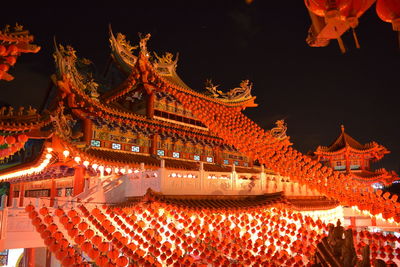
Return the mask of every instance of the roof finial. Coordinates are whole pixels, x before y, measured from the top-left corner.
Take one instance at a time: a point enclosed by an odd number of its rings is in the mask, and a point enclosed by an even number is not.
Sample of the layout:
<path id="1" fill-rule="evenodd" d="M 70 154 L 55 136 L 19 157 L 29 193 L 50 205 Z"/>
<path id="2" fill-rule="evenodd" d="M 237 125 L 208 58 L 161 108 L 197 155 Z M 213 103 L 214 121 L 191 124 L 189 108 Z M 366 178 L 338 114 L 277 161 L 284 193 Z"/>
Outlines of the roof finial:
<path id="1" fill-rule="evenodd" d="M 343 124 L 341 126 L 341 131 L 344 132 L 345 130 L 345 128 Z"/>

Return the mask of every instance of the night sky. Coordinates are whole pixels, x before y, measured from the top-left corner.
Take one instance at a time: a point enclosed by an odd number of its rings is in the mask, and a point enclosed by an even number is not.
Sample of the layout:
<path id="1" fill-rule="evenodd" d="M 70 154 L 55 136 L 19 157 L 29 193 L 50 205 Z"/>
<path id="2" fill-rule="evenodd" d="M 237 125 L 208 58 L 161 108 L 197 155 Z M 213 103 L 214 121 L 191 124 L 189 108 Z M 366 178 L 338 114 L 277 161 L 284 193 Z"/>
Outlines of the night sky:
<path id="1" fill-rule="evenodd" d="M 329 145 L 340 134 L 340 125 L 344 124 L 347 132 L 362 143 L 375 141 L 387 147 L 392 152 L 376 166 L 400 172 L 400 125 L 398 92 L 399 88 L 400 53 L 398 47 L 396 33 L 392 31 L 391 25 L 380 20 L 373 6 L 361 19 L 357 32 L 361 47 L 360 51 L 356 49 L 350 32 L 343 37 L 348 52 L 342 56 L 336 41 L 332 41 L 327 48 L 311 48 L 304 42 L 311 22 L 303 1 L 267 1 L 255 0 L 251 5 L 241 1 L 224 1 L 224 6 L 202 2 L 189 7 L 189 2 L 175 6 L 170 2 L 145 4 L 129 6 L 108 1 L 106 6 L 48 8 L 20 8 L 1 14 L 0 25 L 21 23 L 35 35 L 35 43 L 43 48 L 38 54 L 22 55 L 11 72 L 17 78 L 11 82 L 0 81 L 0 101 L 15 106 L 31 104 L 38 107 L 43 103 L 50 80 L 49 76 L 54 73 L 53 52 L 53 35 L 60 44 L 71 44 L 77 51 L 78 56 L 93 60 L 100 75 L 104 70 L 109 57 L 108 24 L 111 23 L 114 32 L 122 32 L 135 44 L 138 40 L 138 32 L 153 34 L 147 46 L 159 54 L 166 52 L 179 52 L 178 74 L 192 89 L 203 90 L 205 79 L 211 79 L 223 89 L 227 90 L 237 86 L 244 79 L 250 79 L 254 84 L 253 94 L 259 106 L 245 111 L 248 116 L 265 128 L 272 128 L 277 119 L 285 119 L 288 125 L 288 131 L 295 148 L 305 153 L 314 149 L 319 145 Z"/>

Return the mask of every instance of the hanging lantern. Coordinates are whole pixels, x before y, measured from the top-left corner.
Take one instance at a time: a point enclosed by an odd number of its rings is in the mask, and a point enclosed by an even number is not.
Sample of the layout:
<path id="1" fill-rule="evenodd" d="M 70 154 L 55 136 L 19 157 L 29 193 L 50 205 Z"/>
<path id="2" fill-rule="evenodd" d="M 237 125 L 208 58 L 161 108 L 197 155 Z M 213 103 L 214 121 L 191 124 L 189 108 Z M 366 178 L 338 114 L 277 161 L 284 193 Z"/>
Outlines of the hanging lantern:
<path id="1" fill-rule="evenodd" d="M 393 31 L 398 31 L 399 45 L 400 47 L 400 2 L 397 0 L 377 0 L 376 6 L 376 10 L 379 17 L 384 21 L 390 23 L 392 23 Z"/>

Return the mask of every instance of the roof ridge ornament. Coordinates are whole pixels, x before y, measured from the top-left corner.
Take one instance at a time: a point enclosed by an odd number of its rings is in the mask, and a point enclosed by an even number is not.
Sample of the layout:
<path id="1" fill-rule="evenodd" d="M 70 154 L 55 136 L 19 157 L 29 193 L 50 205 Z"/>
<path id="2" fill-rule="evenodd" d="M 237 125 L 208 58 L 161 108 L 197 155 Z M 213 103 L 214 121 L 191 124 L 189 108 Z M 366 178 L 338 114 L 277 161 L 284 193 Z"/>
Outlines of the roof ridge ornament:
<path id="1" fill-rule="evenodd" d="M 149 34 L 148 32 L 144 37 L 142 33 L 138 33 L 140 40 L 139 44 L 141 52 L 145 54 L 143 55 L 146 55 L 146 57 L 149 57 L 149 54 L 147 50 L 147 43 L 151 36 L 150 32 Z"/>
<path id="2" fill-rule="evenodd" d="M 287 125 L 284 120 L 283 118 L 282 120 L 278 120 L 275 122 L 276 126 L 270 130 L 271 135 L 275 138 L 281 140 L 283 140 L 289 137 L 286 134 L 287 129 Z"/>
<path id="3" fill-rule="evenodd" d="M 217 89 L 219 85 L 214 85 L 211 80 L 211 79 L 207 80 L 206 79 L 205 88 L 209 93 L 210 93 L 212 97 L 231 101 L 243 101 L 252 98 L 251 92 L 253 85 L 249 80 L 242 80 L 239 86 L 232 89 L 226 93 L 222 92 L 221 90 L 217 90 Z"/>

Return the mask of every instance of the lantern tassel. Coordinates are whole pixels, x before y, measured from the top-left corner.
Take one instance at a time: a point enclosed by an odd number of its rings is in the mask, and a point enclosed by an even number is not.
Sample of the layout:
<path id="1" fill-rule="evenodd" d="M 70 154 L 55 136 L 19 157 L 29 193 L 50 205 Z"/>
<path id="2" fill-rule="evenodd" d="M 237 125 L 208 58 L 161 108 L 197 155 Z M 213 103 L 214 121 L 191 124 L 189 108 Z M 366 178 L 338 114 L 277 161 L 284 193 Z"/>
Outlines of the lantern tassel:
<path id="1" fill-rule="evenodd" d="M 342 55 L 343 54 L 346 52 L 346 49 L 343 42 L 342 38 L 339 36 L 337 39 Z"/>
<path id="2" fill-rule="evenodd" d="M 352 28 L 353 37 L 355 42 L 356 48 L 359 49 L 360 49 L 360 46 L 357 36 L 355 29 L 356 28 Z"/>

